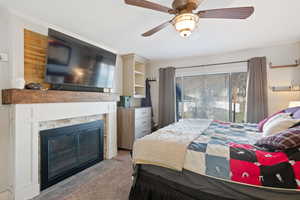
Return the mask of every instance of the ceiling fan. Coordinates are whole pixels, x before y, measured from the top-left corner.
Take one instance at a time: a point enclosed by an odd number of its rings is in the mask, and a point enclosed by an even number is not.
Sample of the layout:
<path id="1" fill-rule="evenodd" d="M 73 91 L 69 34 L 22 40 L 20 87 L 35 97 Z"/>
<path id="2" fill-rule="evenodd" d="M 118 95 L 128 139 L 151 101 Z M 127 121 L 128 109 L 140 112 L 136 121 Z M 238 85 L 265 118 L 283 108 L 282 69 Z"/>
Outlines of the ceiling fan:
<path id="1" fill-rule="evenodd" d="M 143 37 L 148 37 L 156 33 L 166 27 L 170 24 L 172 24 L 182 37 L 186 37 L 190 36 L 193 30 L 195 29 L 200 18 L 207 18 L 230 19 L 245 19 L 251 16 L 254 11 L 254 7 L 245 7 L 227 8 L 207 10 L 203 10 L 195 12 L 195 10 L 199 7 L 203 0 L 174 0 L 171 8 L 152 2 L 145 0 L 125 0 L 125 3 L 130 5 L 135 6 L 141 7 L 175 15 L 172 19 L 142 34 Z"/>

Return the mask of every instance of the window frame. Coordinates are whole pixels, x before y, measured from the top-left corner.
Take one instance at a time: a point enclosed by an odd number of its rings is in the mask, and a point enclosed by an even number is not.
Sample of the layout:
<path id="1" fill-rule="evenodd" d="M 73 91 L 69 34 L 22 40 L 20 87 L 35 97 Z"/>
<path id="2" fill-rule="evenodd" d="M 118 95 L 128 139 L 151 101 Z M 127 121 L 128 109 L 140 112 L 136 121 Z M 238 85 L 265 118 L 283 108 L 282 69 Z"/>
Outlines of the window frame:
<path id="1" fill-rule="evenodd" d="M 204 73 L 192 75 L 179 75 L 181 76 L 176 75 L 176 79 L 175 81 L 177 86 L 177 79 L 180 78 L 181 90 L 181 102 L 185 102 L 184 97 L 183 90 L 184 92 L 184 86 L 183 81 L 185 77 L 195 77 L 203 75 L 228 75 L 228 104 L 229 106 L 228 111 L 229 109 L 228 116 L 229 114 L 228 118 L 230 122 L 233 122 L 234 117 L 233 112 L 233 103 L 232 99 L 233 95 L 232 85 L 233 87 L 232 78 L 233 74 L 242 73 L 247 73 L 247 71 L 242 70 L 240 71 L 229 72 L 219 73 L 210 73 L 204 74 Z M 178 120 L 177 118 L 179 110 L 177 113 L 177 109 L 180 109 L 179 105 L 178 103 L 178 107 L 176 103 L 176 119 Z M 183 115 L 183 106 L 182 106 L 180 111 Z M 175 95 L 175 98 L 177 98 L 177 95 Z"/>

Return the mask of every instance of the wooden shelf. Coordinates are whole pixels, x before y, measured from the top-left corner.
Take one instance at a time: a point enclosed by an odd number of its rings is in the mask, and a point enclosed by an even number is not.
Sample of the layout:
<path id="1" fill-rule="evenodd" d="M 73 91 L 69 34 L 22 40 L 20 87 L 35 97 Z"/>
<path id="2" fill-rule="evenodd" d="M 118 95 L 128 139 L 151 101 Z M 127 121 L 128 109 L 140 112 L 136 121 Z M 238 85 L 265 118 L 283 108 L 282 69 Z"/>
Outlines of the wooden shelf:
<path id="1" fill-rule="evenodd" d="M 300 86 L 292 87 L 294 86 L 272 86 L 274 87 L 270 87 L 273 92 L 296 92 L 300 91 Z"/>
<path id="2" fill-rule="evenodd" d="M 269 64 L 270 68 L 273 69 L 288 68 L 294 67 L 298 67 L 299 65 L 299 61 L 297 60 L 295 60 L 295 64 L 284 65 L 276 66 L 273 65 L 271 61 Z"/>
<path id="3" fill-rule="evenodd" d="M 29 104 L 50 103 L 54 103 L 77 102 L 114 102 L 119 101 L 119 94 L 111 93 L 86 92 L 65 91 L 53 90 L 35 90 L 10 89 L 2 91 L 2 104 Z"/>

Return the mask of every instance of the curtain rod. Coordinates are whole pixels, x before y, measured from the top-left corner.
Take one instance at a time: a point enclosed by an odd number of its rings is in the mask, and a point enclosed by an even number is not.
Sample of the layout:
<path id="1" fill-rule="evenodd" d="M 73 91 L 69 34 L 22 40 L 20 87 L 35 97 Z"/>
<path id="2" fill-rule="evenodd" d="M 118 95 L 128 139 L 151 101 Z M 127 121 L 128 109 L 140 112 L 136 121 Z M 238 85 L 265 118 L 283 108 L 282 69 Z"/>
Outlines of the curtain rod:
<path id="1" fill-rule="evenodd" d="M 248 63 L 249 61 L 247 60 L 245 61 L 239 61 L 229 62 L 221 63 L 209 64 L 201 65 L 193 66 L 185 67 L 181 67 L 175 68 L 176 70 L 185 69 L 191 68 L 204 67 L 212 66 L 223 65 L 229 64 L 244 63 Z"/>

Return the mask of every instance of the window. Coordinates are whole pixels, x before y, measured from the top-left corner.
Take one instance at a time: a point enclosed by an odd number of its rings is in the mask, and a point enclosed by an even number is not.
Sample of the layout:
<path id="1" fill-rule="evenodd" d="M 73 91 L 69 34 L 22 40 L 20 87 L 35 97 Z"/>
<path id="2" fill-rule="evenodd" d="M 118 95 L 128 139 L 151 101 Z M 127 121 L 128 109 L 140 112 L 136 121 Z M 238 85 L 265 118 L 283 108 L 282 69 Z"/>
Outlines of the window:
<path id="1" fill-rule="evenodd" d="M 185 76 L 176 78 L 176 95 L 177 115 L 177 119 L 186 118 L 198 118 L 213 119 L 225 121 L 244 122 L 246 95 L 246 91 L 247 73 L 243 72 L 239 72 L 237 73 L 211 74 L 209 75 Z"/>

